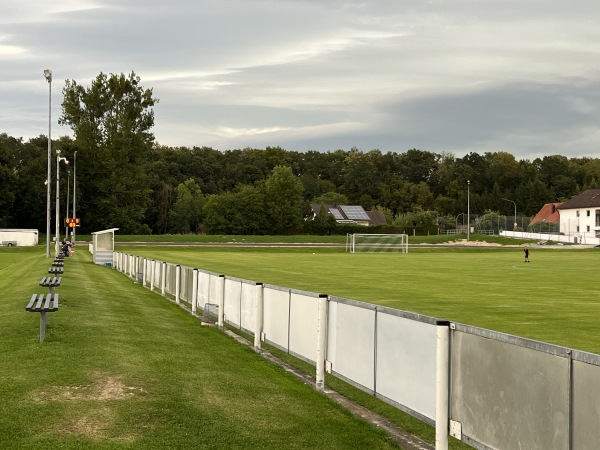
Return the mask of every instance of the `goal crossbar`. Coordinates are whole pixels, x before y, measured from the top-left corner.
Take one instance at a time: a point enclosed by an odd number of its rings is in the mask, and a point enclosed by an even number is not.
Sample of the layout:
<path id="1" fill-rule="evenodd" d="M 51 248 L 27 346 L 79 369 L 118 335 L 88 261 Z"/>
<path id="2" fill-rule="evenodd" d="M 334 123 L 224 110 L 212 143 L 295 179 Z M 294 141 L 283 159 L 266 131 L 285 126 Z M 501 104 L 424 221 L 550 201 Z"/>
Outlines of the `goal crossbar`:
<path id="1" fill-rule="evenodd" d="M 346 241 L 346 252 L 354 253 L 363 252 L 385 252 L 408 253 L 408 234 L 369 234 L 355 233 L 353 234 L 348 234 Z"/>

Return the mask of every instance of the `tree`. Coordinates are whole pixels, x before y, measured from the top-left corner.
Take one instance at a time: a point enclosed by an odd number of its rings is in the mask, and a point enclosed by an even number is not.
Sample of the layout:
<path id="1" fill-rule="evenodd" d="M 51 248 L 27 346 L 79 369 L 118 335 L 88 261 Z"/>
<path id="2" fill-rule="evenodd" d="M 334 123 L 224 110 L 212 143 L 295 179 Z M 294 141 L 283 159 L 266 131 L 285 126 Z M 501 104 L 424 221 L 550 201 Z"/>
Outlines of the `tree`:
<path id="1" fill-rule="evenodd" d="M 176 188 L 177 197 L 170 214 L 171 231 L 178 233 L 182 233 L 197 232 L 202 221 L 202 211 L 204 200 L 202 193 L 197 183 L 194 179 L 190 178 Z"/>
<path id="2" fill-rule="evenodd" d="M 132 71 L 128 76 L 112 74 L 108 76 L 101 72 L 87 89 L 72 80 L 67 80 L 63 92 L 62 115 L 59 120 L 60 125 L 68 125 L 73 129 L 78 150 L 78 184 L 86 201 L 81 207 L 81 214 L 85 216 L 86 229 L 118 227 L 125 233 L 136 233 L 140 228 L 151 198 L 148 178 L 145 170 L 152 148 L 154 137 L 151 131 L 154 124 L 154 114 L 152 107 L 159 101 L 152 97 L 152 89 L 144 89 L 140 84 L 140 78 Z"/>
<path id="3" fill-rule="evenodd" d="M 313 199 L 312 203 L 318 204 L 329 205 L 348 205 L 349 201 L 346 195 L 335 192 L 330 191 L 323 194 Z"/>
<path id="4" fill-rule="evenodd" d="M 303 194 L 303 186 L 301 182 L 292 172 L 291 167 L 281 166 L 276 166 L 271 174 L 265 182 L 265 191 L 268 209 L 274 234 L 289 234 L 297 231 L 302 227 L 304 205 Z"/>
<path id="5" fill-rule="evenodd" d="M 382 154 L 378 152 L 363 153 L 354 147 L 348 154 L 344 162 L 343 175 L 343 191 L 353 204 L 361 204 L 361 200 L 369 199 L 369 203 L 375 198 L 378 192 L 377 188 L 379 179 L 379 173 L 375 161 Z"/>
<path id="6" fill-rule="evenodd" d="M 209 234 L 259 235 L 268 233 L 269 228 L 265 209 L 264 192 L 258 187 L 254 186 L 240 185 L 233 191 L 209 196 L 204 207 L 204 224 Z"/>
<path id="7" fill-rule="evenodd" d="M 17 181 L 17 177 L 15 173 L 15 166 L 14 162 L 16 154 L 16 148 L 22 145 L 21 141 L 13 138 L 9 138 L 6 134 L 0 134 L 0 227 L 6 227 L 12 222 L 13 216 L 13 207 L 15 199 L 15 185 Z"/>
<path id="8" fill-rule="evenodd" d="M 408 151 L 400 156 L 400 173 L 402 177 L 409 181 L 414 183 L 423 182 L 428 182 L 433 173 L 437 168 L 440 156 L 431 152 L 414 149 Z"/>

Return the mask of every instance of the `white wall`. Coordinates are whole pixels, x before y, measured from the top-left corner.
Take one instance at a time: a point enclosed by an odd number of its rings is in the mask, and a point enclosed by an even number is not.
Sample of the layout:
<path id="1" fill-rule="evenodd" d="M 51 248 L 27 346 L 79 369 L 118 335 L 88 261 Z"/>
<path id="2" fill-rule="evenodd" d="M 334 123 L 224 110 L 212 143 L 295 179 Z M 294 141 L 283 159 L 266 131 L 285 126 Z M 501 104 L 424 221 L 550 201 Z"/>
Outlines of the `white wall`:
<path id="1" fill-rule="evenodd" d="M 552 234 L 536 232 L 535 233 L 529 232 L 500 231 L 500 236 L 522 239 L 558 242 L 566 244 L 573 244 L 600 245 L 600 238 L 596 238 L 584 236 L 573 236 L 558 234 Z M 576 238 L 578 242 L 574 242 Z"/>
<path id="2" fill-rule="evenodd" d="M 10 242 L 12 245 L 25 246 L 34 246 L 38 244 L 38 229 L 0 229 L 0 245 L 9 245 Z"/>
<path id="3" fill-rule="evenodd" d="M 578 242 L 584 243 L 588 243 L 589 239 L 596 239 L 596 211 L 600 208 L 584 208 L 582 209 L 570 209 L 560 210 L 560 230 L 563 234 L 578 238 Z"/>

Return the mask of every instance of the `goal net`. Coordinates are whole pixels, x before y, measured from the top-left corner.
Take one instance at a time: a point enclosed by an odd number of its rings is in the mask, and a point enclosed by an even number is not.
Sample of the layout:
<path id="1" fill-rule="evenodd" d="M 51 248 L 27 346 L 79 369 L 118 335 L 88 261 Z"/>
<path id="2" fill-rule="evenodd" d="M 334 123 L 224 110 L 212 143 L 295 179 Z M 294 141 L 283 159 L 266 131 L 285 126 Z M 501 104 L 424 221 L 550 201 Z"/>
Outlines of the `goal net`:
<path id="1" fill-rule="evenodd" d="M 363 252 L 385 252 L 408 253 L 408 234 L 348 234 L 346 241 L 346 252 L 354 253 Z"/>

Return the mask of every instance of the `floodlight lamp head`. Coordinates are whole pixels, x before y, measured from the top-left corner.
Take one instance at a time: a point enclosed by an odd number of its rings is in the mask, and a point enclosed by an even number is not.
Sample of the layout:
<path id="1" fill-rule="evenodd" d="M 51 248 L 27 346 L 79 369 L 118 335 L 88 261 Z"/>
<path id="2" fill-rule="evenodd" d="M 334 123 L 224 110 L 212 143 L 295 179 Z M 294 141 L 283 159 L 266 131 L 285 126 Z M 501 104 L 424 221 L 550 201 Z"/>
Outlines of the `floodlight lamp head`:
<path id="1" fill-rule="evenodd" d="M 44 75 L 47 81 L 50 83 L 52 82 L 52 70 L 48 69 L 45 69 L 44 71 Z"/>

